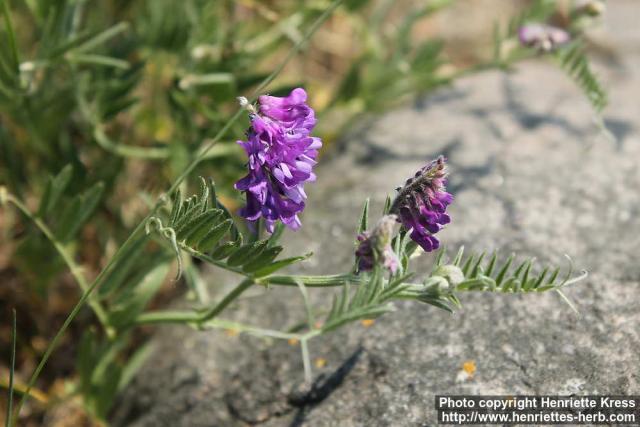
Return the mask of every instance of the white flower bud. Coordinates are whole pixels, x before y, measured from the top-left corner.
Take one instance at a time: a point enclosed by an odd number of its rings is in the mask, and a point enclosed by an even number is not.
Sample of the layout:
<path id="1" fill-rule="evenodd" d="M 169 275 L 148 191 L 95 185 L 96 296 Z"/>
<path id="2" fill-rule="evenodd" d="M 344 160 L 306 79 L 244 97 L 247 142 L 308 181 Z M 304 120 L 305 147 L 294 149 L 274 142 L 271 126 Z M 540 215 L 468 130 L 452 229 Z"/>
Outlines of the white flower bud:
<path id="1" fill-rule="evenodd" d="M 465 278 L 463 273 L 461 269 L 454 265 L 444 265 L 438 267 L 433 274 L 434 277 L 441 277 L 445 279 L 452 288 L 463 282 Z"/>

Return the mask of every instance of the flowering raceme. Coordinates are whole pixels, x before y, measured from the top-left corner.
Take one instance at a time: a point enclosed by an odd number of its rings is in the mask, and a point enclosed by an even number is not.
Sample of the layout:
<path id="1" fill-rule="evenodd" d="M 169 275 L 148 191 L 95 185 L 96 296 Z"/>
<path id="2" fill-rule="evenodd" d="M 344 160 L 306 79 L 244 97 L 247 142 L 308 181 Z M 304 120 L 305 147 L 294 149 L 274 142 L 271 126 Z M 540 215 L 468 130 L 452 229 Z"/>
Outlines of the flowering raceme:
<path id="1" fill-rule="evenodd" d="M 238 141 L 247 154 L 249 173 L 235 184 L 235 188 L 246 193 L 246 206 L 240 210 L 240 215 L 252 222 L 263 218 L 268 232 L 272 232 L 275 222 L 279 220 L 292 229 L 296 230 L 302 225 L 297 215 L 304 209 L 306 196 L 303 186 L 305 182 L 315 181 L 316 176 L 312 171 L 318 151 L 322 144 L 319 138 L 310 135 L 316 123 L 314 110 L 306 104 L 307 95 L 303 88 L 296 88 L 287 97 L 262 96 L 258 98 L 258 110 L 250 113 L 251 125 L 247 132 L 247 141 Z"/>
<path id="2" fill-rule="evenodd" d="M 447 170 L 446 169 L 445 158 L 441 156 L 418 171 L 413 178 L 408 179 L 405 184 L 399 191 L 390 209 L 391 213 L 398 215 L 401 223 L 411 232 L 410 237 L 427 252 L 433 251 L 439 247 L 439 240 L 433 235 L 441 230 L 444 225 L 450 222 L 450 217 L 446 212 L 447 207 L 453 200 L 453 196 L 445 190 Z"/>

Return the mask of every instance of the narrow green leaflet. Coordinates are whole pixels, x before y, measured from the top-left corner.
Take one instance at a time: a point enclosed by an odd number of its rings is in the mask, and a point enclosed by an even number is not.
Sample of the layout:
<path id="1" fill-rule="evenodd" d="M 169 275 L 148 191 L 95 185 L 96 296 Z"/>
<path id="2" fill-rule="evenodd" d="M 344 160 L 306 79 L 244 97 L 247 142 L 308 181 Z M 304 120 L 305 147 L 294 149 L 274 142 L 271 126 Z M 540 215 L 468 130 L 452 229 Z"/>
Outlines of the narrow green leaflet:
<path id="1" fill-rule="evenodd" d="M 69 184 L 72 176 L 73 170 L 71 165 L 68 165 L 63 168 L 59 174 L 54 177 L 51 177 L 47 183 L 43 196 L 41 197 L 40 204 L 38 211 L 38 216 L 43 217 L 51 213 L 58 203 L 62 195 Z"/>
<path id="2" fill-rule="evenodd" d="M 97 183 L 85 192 L 73 198 L 70 204 L 63 210 L 60 221 L 55 231 L 57 236 L 62 242 L 66 242 L 72 239 L 80 229 L 91 216 L 95 210 L 104 192 L 104 183 Z"/>
<path id="3" fill-rule="evenodd" d="M 393 294 L 389 289 L 393 290 L 395 287 L 399 286 L 400 282 L 396 282 L 396 284 L 390 284 L 385 290 L 384 283 L 384 279 L 379 268 L 377 268 L 371 274 L 366 282 L 359 284 L 352 296 L 348 284 L 343 286 L 340 294 L 335 296 L 330 312 L 321 328 L 323 333 L 329 332 L 351 322 L 362 319 L 370 319 L 393 310 L 393 306 L 388 302 Z"/>
<path id="4" fill-rule="evenodd" d="M 561 67 L 572 79 L 583 92 L 594 108 L 597 112 L 601 112 L 608 103 L 607 95 L 598 78 L 592 70 L 581 43 L 577 42 L 567 47 L 558 51 L 555 55 L 559 62 Z"/>
<path id="5" fill-rule="evenodd" d="M 256 271 L 251 275 L 254 277 L 262 277 L 267 276 L 274 273 L 279 270 L 295 263 L 308 259 L 311 255 L 311 253 L 302 256 L 292 257 L 278 260 L 265 267 L 263 267 Z"/>
<path id="6" fill-rule="evenodd" d="M 147 243 L 147 236 L 138 238 L 132 245 L 131 244 L 115 263 L 113 268 L 106 274 L 98 291 L 100 297 L 104 297 L 116 291 L 124 285 L 125 281 L 133 270 L 134 266 L 139 265 L 139 263 Z"/>

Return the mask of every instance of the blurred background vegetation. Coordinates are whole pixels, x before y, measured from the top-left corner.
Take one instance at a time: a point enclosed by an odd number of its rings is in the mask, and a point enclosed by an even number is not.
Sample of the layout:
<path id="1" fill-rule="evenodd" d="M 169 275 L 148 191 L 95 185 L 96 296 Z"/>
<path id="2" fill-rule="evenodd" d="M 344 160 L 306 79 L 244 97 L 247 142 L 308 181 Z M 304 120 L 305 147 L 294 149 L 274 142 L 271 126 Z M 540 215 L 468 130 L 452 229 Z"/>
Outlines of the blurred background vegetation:
<path id="1" fill-rule="evenodd" d="M 236 96 L 247 96 L 281 61 L 310 25 L 331 3 L 325 0 L 298 1 L 288 0 L 183 0 L 2 0 L 0 37 L 0 182 L 54 229 L 56 238 L 70 250 L 91 281 L 148 209 L 152 199 L 166 189 L 237 110 Z M 400 102 L 419 97 L 465 73 L 501 64 L 495 62 L 494 28 L 530 5 L 532 1 L 466 0 L 346 0 L 275 80 L 268 91 L 278 96 L 299 85 L 306 88 L 319 118 L 318 131 L 327 151 L 361 115 L 376 114 Z M 19 394 L 49 341 L 81 294 L 52 245 L 31 222 L 12 209 L 0 209 L 0 387 L 7 388 L 11 337 L 11 307 L 18 311 L 16 390 Z M 93 425 L 106 416 L 113 397 L 128 375 L 126 368 L 117 368 L 120 356 L 111 356 L 101 368 L 118 377 L 105 391 L 103 377 L 84 378 L 82 369 L 103 359 L 91 359 L 103 350 L 88 337 L 99 323 L 88 308 L 81 313 L 47 367 L 22 414 L 20 425 Z M 237 120 L 194 173 L 215 178 L 223 200 L 233 211 L 241 201 L 230 185 L 243 174 L 244 156 L 235 141 L 242 136 L 248 121 Z M 166 252 L 151 244 L 130 253 L 133 263 L 114 281 L 138 283 L 166 259 Z M 171 273 L 156 280 L 160 292 L 148 296 L 152 307 L 164 306 L 189 287 L 170 283 Z M 130 355 L 130 347 L 145 340 L 145 331 L 129 335 L 115 353 Z M 195 266 L 188 265 L 183 281 L 194 290 L 202 280 Z M 112 304 L 118 296 L 101 295 Z"/>

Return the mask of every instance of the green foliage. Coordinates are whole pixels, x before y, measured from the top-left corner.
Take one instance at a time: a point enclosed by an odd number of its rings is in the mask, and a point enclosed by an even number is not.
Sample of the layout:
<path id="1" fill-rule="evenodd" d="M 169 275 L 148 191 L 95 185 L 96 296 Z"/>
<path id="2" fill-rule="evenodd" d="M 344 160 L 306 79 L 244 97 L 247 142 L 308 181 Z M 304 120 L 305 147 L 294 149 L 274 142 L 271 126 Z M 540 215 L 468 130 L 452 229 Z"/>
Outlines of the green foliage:
<path id="1" fill-rule="evenodd" d="M 570 33 L 573 41 L 566 46 L 562 46 L 547 54 L 556 59 L 561 68 L 575 83 L 589 101 L 597 113 L 601 112 L 607 104 L 607 93 L 591 69 L 582 40 L 582 31 L 581 22 L 572 14 L 565 29 Z M 519 14 L 510 19 L 504 31 L 498 26 L 495 27 L 494 36 L 494 62 L 505 69 L 514 61 L 525 58 L 533 54 L 538 55 L 534 48 L 528 48 L 520 46 L 510 49 L 505 56 L 505 42 L 517 43 L 518 37 L 518 31 L 524 24 L 539 23 L 543 24 L 549 22 L 558 11 L 557 0 L 535 0 Z"/>
<path id="2" fill-rule="evenodd" d="M 518 14 L 509 20 L 507 26 L 506 37 L 517 37 L 518 31 L 522 26 L 528 23 L 533 23 L 537 22 L 542 23 L 547 22 L 557 10 L 557 0 L 533 0 L 530 5 Z"/>
<path id="3" fill-rule="evenodd" d="M 136 317 L 143 312 L 150 300 L 155 296 L 166 279 L 169 268 L 166 256 L 160 256 L 155 259 L 150 268 L 136 274 L 125 288 L 111 299 L 109 318 L 109 324 L 116 329 L 124 329 L 131 326 Z"/>
<path id="4" fill-rule="evenodd" d="M 30 285 L 32 289 L 41 294 L 46 295 L 48 283 L 61 271 L 63 265 L 55 254 L 55 251 L 72 251 L 71 244 L 78 239 L 81 230 L 93 217 L 104 193 L 104 185 L 100 182 L 95 183 L 90 187 L 86 189 L 86 180 L 74 175 L 74 169 L 68 164 L 60 173 L 49 178 L 44 190 L 39 199 L 37 213 L 31 214 L 23 204 L 21 210 L 36 222 L 36 227 L 29 228 L 37 232 L 26 234 L 22 239 L 18 241 L 16 266 L 31 277 Z M 52 261 L 43 263 L 43 259 Z M 37 270 L 32 267 L 38 265 Z"/>
<path id="5" fill-rule="evenodd" d="M 533 0 L 530 4 L 519 13 L 511 18 L 509 20 L 504 28 L 497 24 L 494 27 L 493 41 L 494 45 L 494 61 L 502 66 L 506 68 L 515 59 L 532 50 L 528 48 L 519 47 L 508 51 L 505 57 L 505 45 L 509 42 L 518 43 L 518 32 L 520 28 L 526 24 L 533 23 L 545 23 L 552 17 L 557 10 L 556 0 Z"/>
<path id="6" fill-rule="evenodd" d="M 74 239 L 82 227 L 91 217 L 98 205 L 104 192 L 104 184 L 99 182 L 82 192 L 77 193 L 73 196 L 66 196 L 73 172 L 72 166 L 68 165 L 55 177 L 50 177 L 44 192 L 40 200 L 38 212 L 39 217 L 52 223 L 51 228 L 60 242 L 65 243 Z"/>
<path id="7" fill-rule="evenodd" d="M 452 311 L 461 304 L 458 298 L 458 292 L 473 291 L 498 292 L 505 293 L 524 293 L 552 291 L 561 292 L 562 288 L 585 278 L 587 274 L 584 270 L 580 275 L 574 277 L 572 262 L 566 273 L 561 275 L 560 267 L 545 267 L 537 273 L 534 272 L 535 258 L 529 258 L 514 264 L 515 258 L 513 254 L 501 262 L 495 251 L 488 259 L 485 252 L 465 256 L 464 247 L 461 247 L 452 262 L 448 263 L 444 250 L 439 251 L 432 273 L 424 282 L 424 289 L 420 290 L 413 289 L 413 296 L 419 301 L 431 304 L 448 311 Z"/>
<path id="8" fill-rule="evenodd" d="M 566 274 L 560 277 L 561 267 L 546 267 L 536 274 L 532 270 L 535 263 L 535 258 L 526 259 L 514 265 L 515 256 L 511 255 L 503 263 L 499 262 L 497 253 L 493 253 L 489 259 L 485 260 L 486 253 L 474 254 L 465 257 L 463 246 L 458 252 L 452 264 L 461 269 L 464 279 L 455 285 L 456 290 L 474 290 L 515 293 L 528 292 L 540 292 L 559 289 L 586 277 L 586 272 L 582 272 L 578 277 L 573 277 L 573 267 L 572 262 Z M 437 266 L 443 265 L 442 258 Z"/>
<path id="9" fill-rule="evenodd" d="M 322 333 L 329 332 L 351 322 L 363 319 L 372 319 L 393 310 L 390 301 L 408 287 L 404 283 L 411 275 L 401 276 L 389 281 L 385 281 L 380 266 L 358 284 L 355 292 L 351 296 L 348 283 L 342 286 L 342 292 L 334 298 L 331 309 L 321 328 Z"/>
<path id="10" fill-rule="evenodd" d="M 421 283 L 408 283 L 410 263 L 417 246 L 402 229 L 391 243 L 402 264 L 399 272 L 386 278 L 379 266 L 372 273 L 317 276 L 273 275 L 283 269 L 307 258 L 310 254 L 280 259 L 282 224 L 267 239 L 246 230 L 220 201 L 213 180 L 201 180 L 198 194 L 185 198 L 176 190 L 192 171 L 214 176 L 222 189 L 229 188 L 245 166 L 234 141 L 243 134 L 246 123 L 239 121 L 235 97 L 264 89 L 280 72 L 288 60 L 306 46 L 308 39 L 341 2 L 222 2 L 152 0 L 90 2 L 70 0 L 2 2 L 0 33 L 0 161 L 0 201 L 13 203 L 31 224 L 19 230 L 15 264 L 28 280 L 36 275 L 42 301 L 65 264 L 79 286 L 80 299 L 50 343 L 27 385 L 32 388 L 65 331 L 87 302 L 102 329 L 85 324 L 77 359 L 78 389 L 90 414 L 104 420 L 118 392 L 122 390 L 151 351 L 146 345 L 132 352 L 131 329 L 142 323 L 180 323 L 198 327 L 232 328 L 265 337 L 300 340 L 308 379 L 310 370 L 307 340 L 355 321 L 372 318 L 393 310 L 392 300 L 409 298 L 449 310 L 460 304 L 457 294 L 462 291 L 533 292 L 556 290 L 580 278 L 557 280 L 558 270 L 532 274 L 532 260 L 511 268 L 511 259 L 497 267 L 497 258 L 463 257 L 462 251 L 449 268 L 441 252 L 434 272 Z M 324 132 L 334 135 L 361 113 L 381 110 L 410 95 L 422 94 L 452 80 L 442 73 L 443 45 L 440 40 L 413 41 L 415 25 L 452 1 L 434 0 L 406 12 L 401 22 L 387 30 L 385 20 L 393 6 L 393 1 L 347 0 L 340 12 L 354 27 L 361 50 L 344 61 L 346 73 L 339 82 L 330 87 L 325 80 L 292 73 L 275 82 L 269 93 L 278 95 L 301 83 L 325 87 L 326 107 L 318 109 L 318 117 L 337 113 L 343 123 L 319 120 L 333 127 Z M 279 332 L 218 319 L 219 314 L 253 285 L 286 285 L 300 288 L 307 310 L 307 331 Z M 178 259 L 178 277 L 184 268 L 187 283 L 197 292 L 198 304 L 187 311 L 148 311 L 166 282 L 173 257 Z M 199 287 L 198 267 L 188 256 L 242 276 L 239 285 L 213 305 Z M 599 110 L 607 100 L 576 44 L 556 56 Z M 321 326 L 317 327 L 308 287 L 342 287 Z M 163 209 L 157 204 L 131 233 L 127 230 L 139 219 L 128 211 L 147 200 L 167 181 L 173 182 Z M 517 19 L 547 19 L 553 11 L 549 1 L 536 1 L 530 11 Z M 369 204 L 367 200 L 358 224 L 358 233 L 369 229 Z M 120 247 L 111 258 L 89 261 L 88 250 L 111 255 L 113 246 Z M 522 57 L 516 55 L 481 66 L 504 66 Z M 21 199 L 39 202 L 35 215 Z M 100 271 L 91 283 L 85 277 L 85 272 Z M 508 37 L 514 36 L 514 23 L 507 30 Z M 276 65 L 287 49 L 286 60 Z M 10 374 L 13 379 L 14 350 Z M 14 316 L 13 345 L 16 339 Z"/>
<path id="11" fill-rule="evenodd" d="M 592 71 L 582 45 L 580 42 L 576 42 L 566 47 L 557 51 L 555 55 L 562 69 L 573 79 L 577 86 L 581 89 L 596 111 L 600 113 L 607 104 L 607 95 L 599 80 Z"/>
<path id="12" fill-rule="evenodd" d="M 429 1 L 416 8 L 405 11 L 403 20 L 391 30 L 382 31 L 383 22 L 393 4 L 387 1 L 375 2 L 368 18 L 358 26 L 362 46 L 366 47 L 348 68 L 337 89 L 330 105 L 343 111 L 361 112 L 366 111 L 379 111 L 394 104 L 410 95 L 420 95 L 449 82 L 448 78 L 439 75 L 440 68 L 446 62 L 443 55 L 443 43 L 439 40 L 428 40 L 417 43 L 413 40 L 412 35 L 416 25 L 436 12 L 452 3 L 451 0 Z M 354 10 L 360 7 L 359 1 L 352 6 Z"/>
<path id="13" fill-rule="evenodd" d="M 222 268 L 254 278 L 266 276 L 292 264 L 306 259 L 309 255 L 292 257 L 277 260 L 277 256 L 282 252 L 283 248 L 276 244 L 283 229 L 281 224 L 269 238 L 250 241 L 251 238 L 245 238 L 230 213 L 216 197 L 216 190 L 213 181 L 200 178 L 200 193 L 184 199 L 178 190 L 172 199 L 172 208 L 166 220 L 167 226 L 163 226 L 163 221 L 157 217 L 150 218 L 147 228 L 149 232 L 151 224 L 155 224 L 160 232 L 172 246 L 180 263 L 181 258 L 180 249 L 197 258 Z"/>
<path id="14" fill-rule="evenodd" d="M 359 234 L 363 233 L 369 229 L 369 208 L 370 200 L 371 199 L 367 198 L 364 203 L 362 212 L 360 218 L 359 224 L 358 225 L 357 234 Z"/>
<path id="15" fill-rule="evenodd" d="M 102 340 L 93 330 L 86 330 L 82 338 L 79 347 L 76 364 L 79 377 L 79 391 L 83 399 L 85 408 L 98 419 L 105 420 L 108 412 L 115 400 L 117 393 L 123 390 L 150 354 L 151 346 L 143 345 L 130 356 L 127 361 L 123 361 L 119 356 L 128 343 L 128 335 L 122 335 L 116 340 L 112 342 Z"/>

